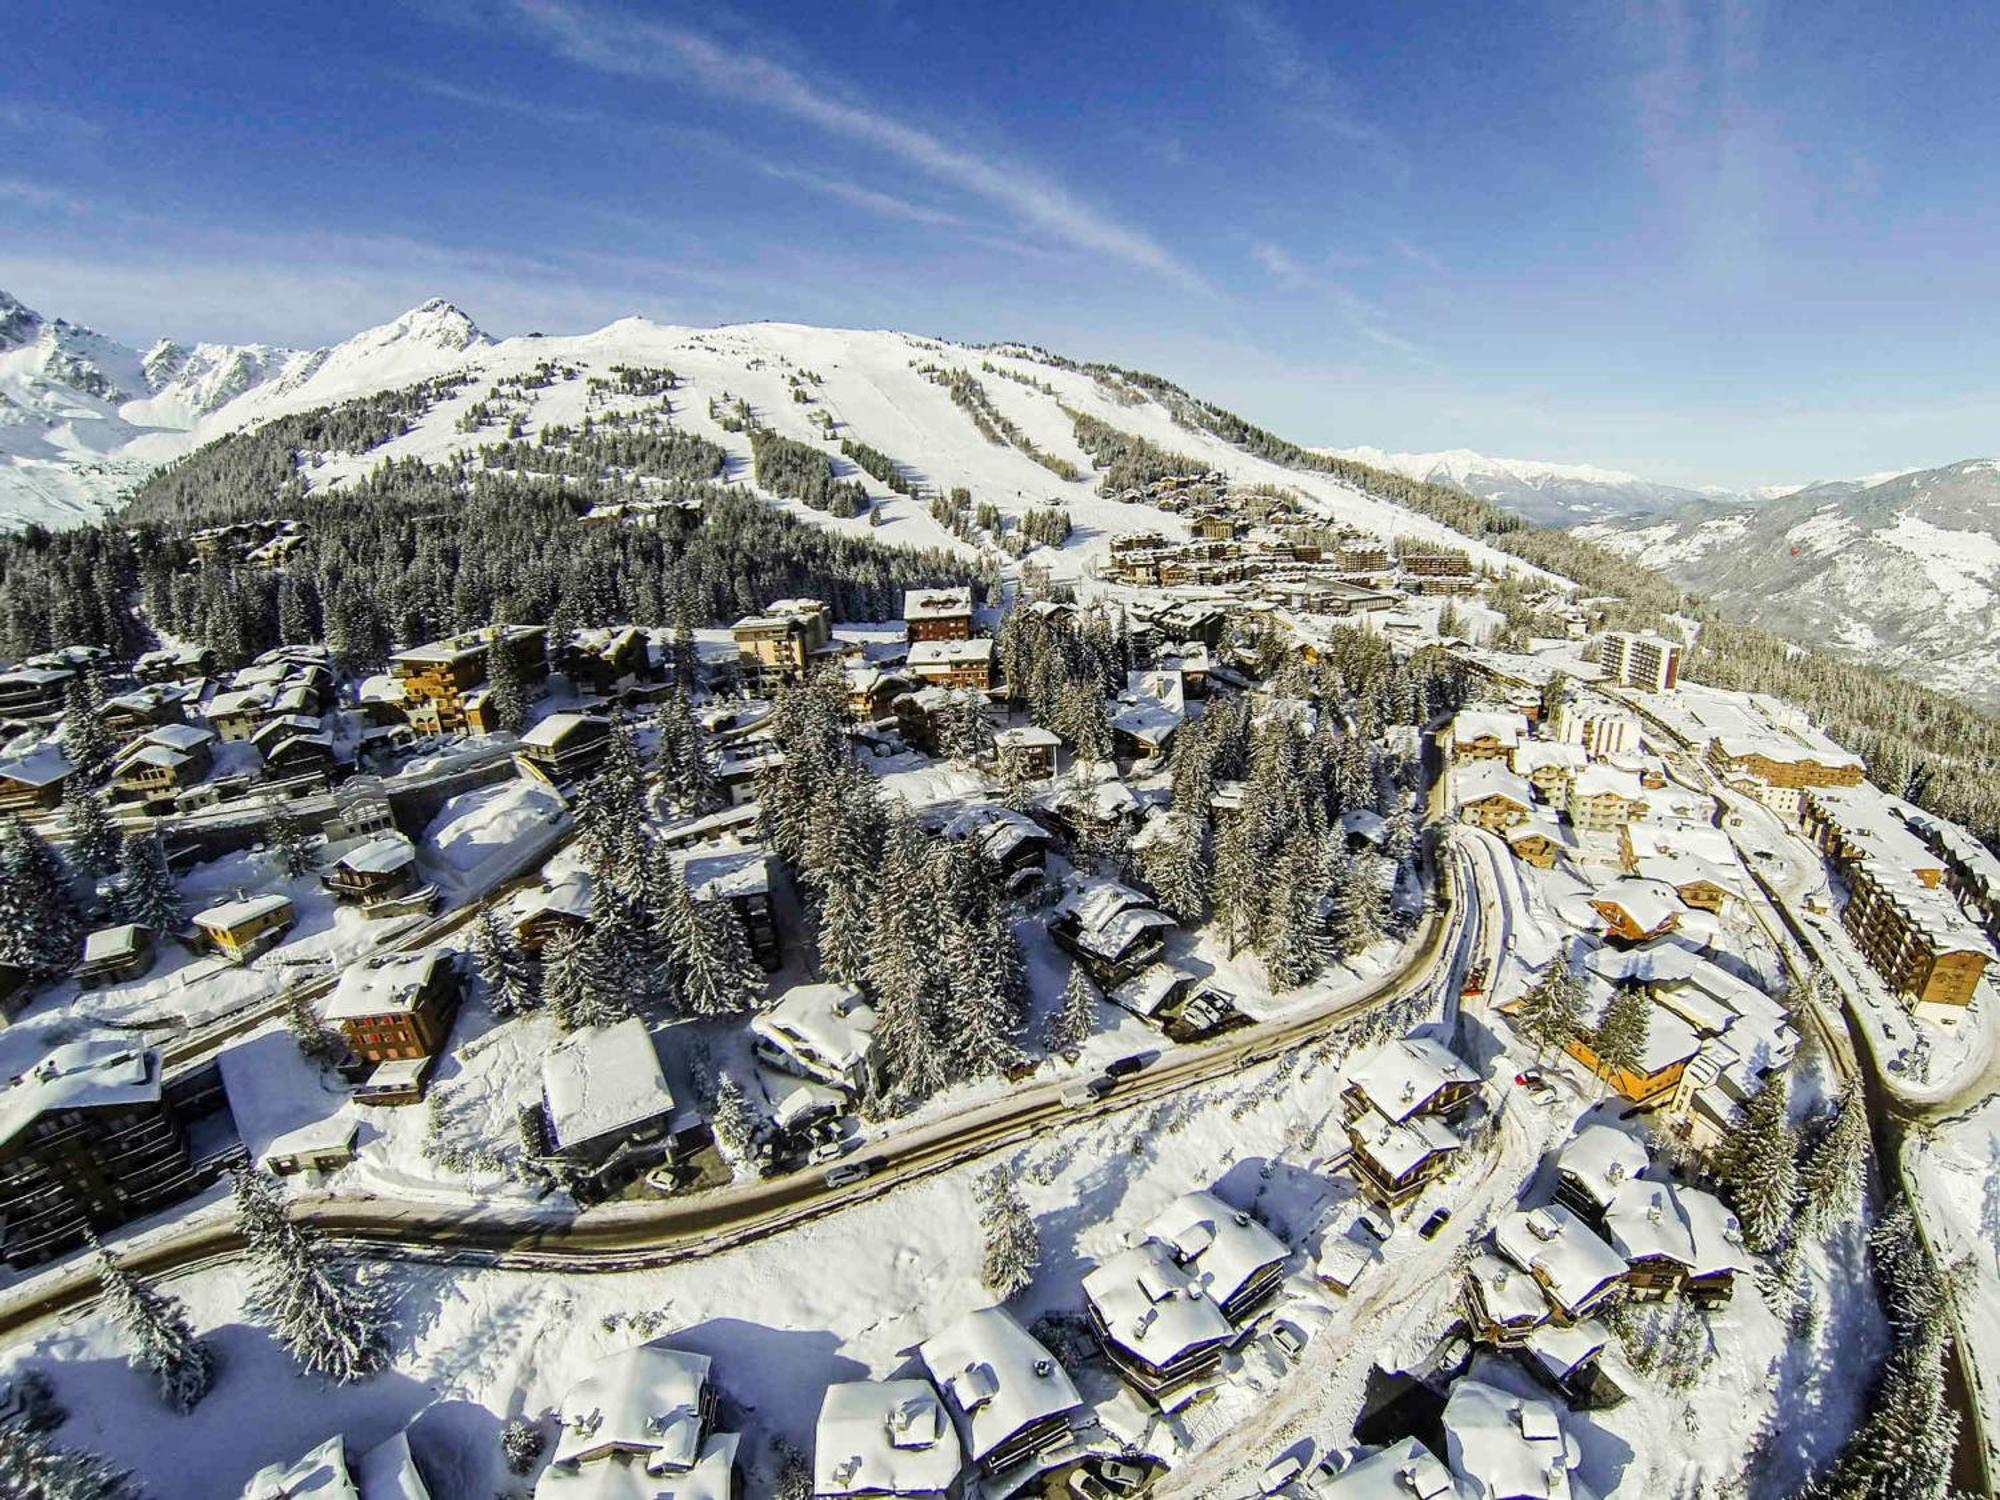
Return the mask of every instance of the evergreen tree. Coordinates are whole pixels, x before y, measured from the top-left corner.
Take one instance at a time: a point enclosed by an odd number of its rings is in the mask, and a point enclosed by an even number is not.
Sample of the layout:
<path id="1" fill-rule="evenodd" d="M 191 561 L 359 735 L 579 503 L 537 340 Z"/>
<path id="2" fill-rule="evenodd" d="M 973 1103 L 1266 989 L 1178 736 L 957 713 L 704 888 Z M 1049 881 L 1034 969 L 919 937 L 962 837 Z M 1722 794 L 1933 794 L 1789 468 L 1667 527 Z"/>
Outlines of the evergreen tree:
<path id="1" fill-rule="evenodd" d="M 0 962 L 12 963 L 44 979 L 65 975 L 75 962 L 83 928 L 82 918 L 69 894 L 67 871 L 54 851 L 14 813 L 0 820 Z"/>
<path id="2" fill-rule="evenodd" d="M 1209 875 L 1203 847 L 1203 824 L 1193 816 L 1177 810 L 1167 815 L 1164 827 L 1152 831 L 1136 849 L 1140 875 L 1152 889 L 1162 909 L 1187 926 L 1199 922 L 1207 905 Z"/>
<path id="3" fill-rule="evenodd" d="M 11 1500 L 139 1500 L 140 1493 L 128 1473 L 97 1456 L 52 1444 L 45 1435 L 22 1423 L 0 1423 L 0 1494 Z"/>
<path id="4" fill-rule="evenodd" d="M 553 935 L 543 947 L 542 1002 L 564 1032 L 613 1024 L 630 1014 L 603 959 L 593 933 L 564 932 Z"/>
<path id="5" fill-rule="evenodd" d="M 288 878 L 297 879 L 311 872 L 317 863 L 308 827 L 300 820 L 288 815 L 280 815 L 272 821 L 270 839 L 271 847 L 280 867 Z"/>
<path id="6" fill-rule="evenodd" d="M 1343 959 L 1355 956 L 1382 938 L 1385 926 L 1386 892 L 1378 863 L 1367 857 L 1342 856 L 1331 878 L 1332 894 L 1327 926 L 1335 954 Z"/>
<path id="7" fill-rule="evenodd" d="M 877 1024 L 876 1041 L 888 1096 L 897 1103 L 915 1103 L 929 1097 L 947 1082 L 945 1055 L 933 1020 L 937 1001 L 930 959 L 939 936 L 928 876 L 924 834 L 907 812 L 899 808 L 891 817 L 885 834 L 875 939 L 866 974 L 876 997 Z"/>
<path id="8" fill-rule="evenodd" d="M 330 1065 L 339 1063 L 348 1055 L 349 1049 L 344 1037 L 322 1019 L 303 990 L 293 986 L 283 993 L 283 1006 L 286 1022 L 301 1053 L 312 1062 Z"/>
<path id="9" fill-rule="evenodd" d="M 1252 840 L 1250 823 L 1245 809 L 1224 824 L 1216 846 L 1213 900 L 1217 919 L 1227 939 L 1229 956 L 1235 957 L 1240 943 L 1254 937 L 1263 901 L 1263 883 L 1258 851 Z"/>
<path id="10" fill-rule="evenodd" d="M 268 1324 L 304 1369 L 344 1384 L 364 1379 L 388 1363 L 386 1302 L 376 1287 L 344 1273 L 332 1264 L 314 1236 L 289 1216 L 274 1184 L 262 1174 L 243 1170 L 236 1174 L 235 1197 L 238 1219 L 252 1265 L 252 1286 L 247 1306 Z"/>
<path id="11" fill-rule="evenodd" d="M 998 953 L 986 948 L 990 930 L 984 932 L 977 917 L 961 910 L 947 913 L 938 956 L 944 993 L 943 1034 L 948 1040 L 956 1080 L 984 1078 L 1009 1071 L 1022 1063 L 1021 1053 L 1008 1038 L 1013 1022 L 1010 1000 L 1004 991 Z M 1013 938 L 1003 929 L 1002 941 L 1011 944 Z"/>
<path id="12" fill-rule="evenodd" d="M 998 1166 L 979 1177 L 976 1192 L 980 1222 L 986 1238 L 981 1271 L 982 1281 L 988 1291 L 1005 1302 L 1031 1285 L 1042 1254 L 1037 1226 L 1009 1170 Z"/>
<path id="13" fill-rule="evenodd" d="M 1258 946 L 1275 987 L 1286 991 L 1307 983 L 1324 968 L 1335 952 L 1323 911 L 1328 879 L 1324 840 L 1308 828 L 1301 828 L 1285 846 L 1268 893 L 1271 909 Z"/>
<path id="14" fill-rule="evenodd" d="M 1592 1033 L 1591 1049 L 1598 1059 L 1597 1073 L 1602 1081 L 1610 1082 L 1621 1072 L 1642 1073 L 1651 1020 L 1652 1001 L 1642 990 L 1621 987 L 1611 998 Z"/>
<path id="15" fill-rule="evenodd" d="M 117 910 L 125 921 L 140 924 L 163 936 L 179 932 L 183 924 L 182 905 L 176 880 L 167 865 L 156 834 L 133 832 L 124 841 L 116 898 Z"/>
<path id="16" fill-rule="evenodd" d="M 712 1016 L 741 1013 L 752 1008 L 763 987 L 762 976 L 751 957 L 741 923 L 725 900 L 697 900 L 682 878 L 668 894 L 668 918 L 665 929 L 679 986 L 680 1001 L 693 1015 Z"/>
<path id="17" fill-rule="evenodd" d="M 1050 1014 L 1045 1044 L 1048 1055 L 1074 1059 L 1097 1030 L 1097 987 L 1081 964 L 1072 961 L 1060 1008 Z"/>
<path id="18" fill-rule="evenodd" d="M 514 1016 L 534 1010 L 540 1003 L 533 963 L 521 946 L 495 904 L 482 906 L 475 941 L 475 952 L 489 1008 L 497 1016 Z"/>
<path id="19" fill-rule="evenodd" d="M 501 1432 L 500 1443 L 503 1459 L 510 1473 L 520 1476 L 530 1472 L 546 1447 L 546 1437 L 540 1425 L 521 1418 L 514 1418 L 506 1423 Z"/>
<path id="20" fill-rule="evenodd" d="M 1858 1212 L 1862 1203 L 1870 1145 L 1864 1104 L 1857 1086 L 1851 1085 L 1836 1100 L 1834 1118 L 1806 1154 L 1799 1170 L 1800 1222 L 1807 1235 L 1822 1239 Z"/>
<path id="21" fill-rule="evenodd" d="M 73 861 L 80 870 L 93 875 L 108 874 L 117 868 L 122 846 L 122 837 L 100 794 L 90 789 L 81 777 L 72 776 L 65 787 L 63 799 L 63 829 Z"/>
<path id="22" fill-rule="evenodd" d="M 75 769 L 76 773 L 87 781 L 97 780 L 116 749 L 114 738 L 97 711 L 83 675 L 71 678 L 66 688 L 65 706 L 61 734 L 65 757 Z"/>
<path id="23" fill-rule="evenodd" d="M 744 1093 L 733 1077 L 725 1074 L 717 1084 L 713 1120 L 713 1127 L 717 1142 L 726 1158 L 740 1171 L 754 1169 L 754 1122 Z"/>
<path id="24" fill-rule="evenodd" d="M 525 727 L 528 708 L 528 688 L 520 663 L 513 648 L 505 639 L 505 625 L 497 626 L 487 654 L 487 699 L 492 722 L 503 731 L 517 734 Z"/>
<path id="25" fill-rule="evenodd" d="M 1790 1123 L 1787 1077 L 1781 1072 L 1769 1076 L 1747 1102 L 1741 1120 L 1718 1160 L 1718 1171 L 1731 1192 L 1748 1247 L 1763 1254 L 1777 1247 L 1791 1230 L 1798 1203 L 1798 1135 Z"/>
<path id="26" fill-rule="evenodd" d="M 122 1328 L 130 1342 L 129 1359 L 134 1368 L 152 1372 L 166 1404 L 182 1414 L 192 1410 L 211 1387 L 215 1364 L 210 1348 L 194 1335 L 182 1303 L 128 1272 L 106 1247 L 97 1245 L 98 1271 L 105 1309 Z"/>
<path id="27" fill-rule="evenodd" d="M 1560 1050 L 1583 1033 L 1585 1012 L 1583 991 L 1565 955 L 1559 954 L 1550 963 L 1545 973 L 1522 997 L 1513 1010 L 1515 1027 L 1536 1046 L 1538 1061 L 1552 1051 Z"/>

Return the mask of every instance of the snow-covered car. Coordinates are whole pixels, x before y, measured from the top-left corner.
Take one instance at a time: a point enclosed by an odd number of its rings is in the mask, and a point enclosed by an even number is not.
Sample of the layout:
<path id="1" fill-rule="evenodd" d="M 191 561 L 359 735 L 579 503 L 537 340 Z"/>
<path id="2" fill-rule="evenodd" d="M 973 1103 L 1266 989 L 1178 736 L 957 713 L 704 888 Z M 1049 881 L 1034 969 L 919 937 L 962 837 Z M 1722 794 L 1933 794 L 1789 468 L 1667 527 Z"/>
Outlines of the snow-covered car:
<path id="1" fill-rule="evenodd" d="M 1267 1466 L 1260 1477 L 1260 1491 L 1266 1495 L 1277 1495 L 1304 1474 L 1307 1467 L 1306 1459 L 1295 1453 L 1282 1455 Z"/>
<path id="2" fill-rule="evenodd" d="M 1311 1338 L 1311 1333 L 1295 1321 L 1281 1318 L 1274 1323 L 1270 1335 L 1273 1342 L 1291 1359 L 1296 1361 L 1302 1357 L 1305 1348 Z"/>

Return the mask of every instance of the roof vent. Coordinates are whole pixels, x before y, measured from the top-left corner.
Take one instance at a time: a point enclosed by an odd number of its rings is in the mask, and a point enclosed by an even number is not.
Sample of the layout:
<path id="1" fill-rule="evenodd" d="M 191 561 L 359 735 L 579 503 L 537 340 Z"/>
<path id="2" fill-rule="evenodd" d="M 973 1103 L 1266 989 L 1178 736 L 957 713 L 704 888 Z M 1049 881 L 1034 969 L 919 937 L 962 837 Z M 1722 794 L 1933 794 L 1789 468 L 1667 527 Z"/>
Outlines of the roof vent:
<path id="1" fill-rule="evenodd" d="M 1056 1372 L 1056 1366 L 1052 1359 L 1044 1357 L 1036 1360 L 1034 1366 L 1034 1372 L 1038 1377 L 1047 1378 L 1052 1378 Z"/>

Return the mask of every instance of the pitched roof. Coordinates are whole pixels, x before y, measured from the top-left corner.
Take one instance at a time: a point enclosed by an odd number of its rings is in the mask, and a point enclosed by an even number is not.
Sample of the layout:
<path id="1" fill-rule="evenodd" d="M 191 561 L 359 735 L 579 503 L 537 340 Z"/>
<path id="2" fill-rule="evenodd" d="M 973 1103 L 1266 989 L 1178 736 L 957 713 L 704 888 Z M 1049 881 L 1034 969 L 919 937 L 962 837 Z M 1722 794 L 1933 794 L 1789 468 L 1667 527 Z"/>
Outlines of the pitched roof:
<path id="1" fill-rule="evenodd" d="M 1077 1408 L 1082 1401 L 1071 1379 L 1051 1353 L 1003 1306 L 974 1310 L 923 1343 L 918 1351 L 957 1419 L 969 1456 L 977 1463 L 1016 1432 L 1047 1417 Z"/>
<path id="2" fill-rule="evenodd" d="M 1177 1197 L 1146 1226 L 1145 1234 L 1168 1245 L 1183 1264 L 1192 1267 L 1207 1294 L 1219 1303 L 1227 1303 L 1265 1268 L 1289 1258 L 1289 1247 L 1247 1212 L 1232 1208 L 1211 1192 L 1197 1190 Z"/>
<path id="3" fill-rule="evenodd" d="M 629 1017 L 610 1026 L 582 1029 L 560 1039 L 544 1054 L 542 1068 L 543 1089 L 554 1143 L 565 1150 L 627 1129 L 672 1112 L 675 1104 L 652 1039 L 639 1017 Z"/>
<path id="4" fill-rule="evenodd" d="M 1477 1084 L 1480 1075 L 1443 1044 L 1428 1036 L 1408 1036 L 1386 1043 L 1347 1070 L 1348 1085 L 1359 1089 L 1376 1109 L 1392 1120 L 1401 1121 L 1422 1110 L 1442 1089 L 1455 1084 Z"/>
<path id="5" fill-rule="evenodd" d="M 925 1495 L 947 1491 L 958 1476 L 961 1464 L 960 1440 L 933 1385 L 915 1378 L 829 1384 L 823 1398 L 814 1434 L 814 1494 L 827 1500 L 862 1495 Z"/>
<path id="6" fill-rule="evenodd" d="M 1234 1327 L 1205 1289 L 1204 1277 L 1178 1259 L 1170 1247 L 1153 1238 L 1116 1254 L 1085 1275 L 1081 1287 L 1112 1339 L 1151 1365 L 1164 1366 L 1191 1350 L 1224 1342 L 1233 1335 Z"/>

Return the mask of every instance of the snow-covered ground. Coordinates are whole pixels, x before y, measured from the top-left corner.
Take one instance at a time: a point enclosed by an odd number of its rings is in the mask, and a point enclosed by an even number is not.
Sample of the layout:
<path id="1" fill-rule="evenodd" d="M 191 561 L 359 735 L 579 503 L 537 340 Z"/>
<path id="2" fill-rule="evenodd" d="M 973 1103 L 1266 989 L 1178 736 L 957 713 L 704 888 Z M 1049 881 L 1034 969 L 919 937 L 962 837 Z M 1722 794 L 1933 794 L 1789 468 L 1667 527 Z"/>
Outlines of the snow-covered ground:
<path id="1" fill-rule="evenodd" d="M 1990 1363 L 2000 1348 L 2000 1099 L 1991 1099 L 1964 1117 L 1910 1137 L 1904 1149 L 1905 1166 L 1922 1190 L 1922 1214 L 1940 1259 L 1947 1263 L 1964 1259 L 1971 1267 L 1973 1281 L 1959 1304 L 1961 1324 L 1983 1365 L 1978 1374 L 1976 1392 L 1989 1433 L 2000 1429 L 2000 1387 L 1996 1387 Z"/>

